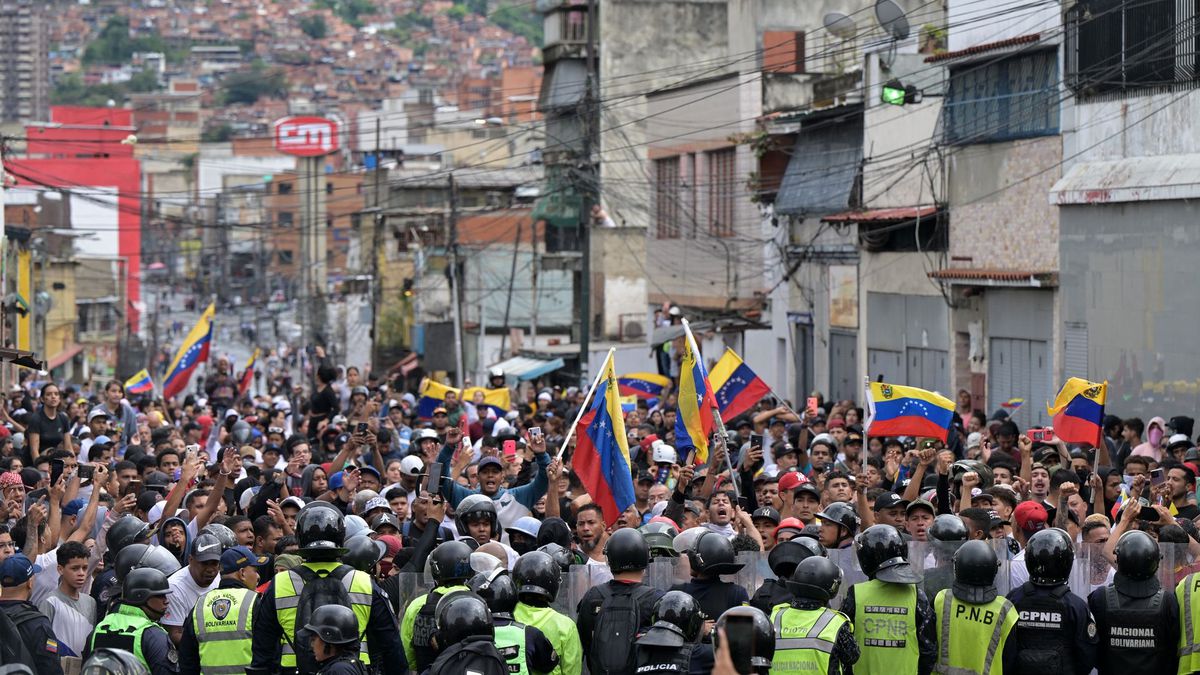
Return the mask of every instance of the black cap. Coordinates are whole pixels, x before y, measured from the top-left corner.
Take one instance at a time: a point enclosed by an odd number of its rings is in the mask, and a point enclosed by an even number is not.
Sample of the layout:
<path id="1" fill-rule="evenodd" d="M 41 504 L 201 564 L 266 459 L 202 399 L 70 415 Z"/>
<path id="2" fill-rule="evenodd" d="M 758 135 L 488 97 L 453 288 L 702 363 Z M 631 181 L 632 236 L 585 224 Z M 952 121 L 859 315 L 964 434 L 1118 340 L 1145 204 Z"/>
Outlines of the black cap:
<path id="1" fill-rule="evenodd" d="M 215 535 L 205 533 L 198 536 L 193 540 L 190 552 L 190 558 L 201 562 L 220 561 L 223 550 L 221 540 Z"/>
<path id="2" fill-rule="evenodd" d="M 879 495 L 874 502 L 873 510 L 877 512 L 885 509 L 899 506 L 906 507 L 909 503 L 894 492 L 890 492 Z"/>
<path id="3" fill-rule="evenodd" d="M 637 481 L 638 483 L 647 482 L 653 483 L 656 482 L 653 475 L 646 471 L 642 471 L 638 473 Z"/>
<path id="4" fill-rule="evenodd" d="M 765 507 L 761 507 L 753 512 L 751 515 L 752 520 L 754 519 L 763 518 L 771 520 L 774 524 L 778 525 L 780 523 L 781 519 L 780 513 L 772 507 L 767 506 Z"/>

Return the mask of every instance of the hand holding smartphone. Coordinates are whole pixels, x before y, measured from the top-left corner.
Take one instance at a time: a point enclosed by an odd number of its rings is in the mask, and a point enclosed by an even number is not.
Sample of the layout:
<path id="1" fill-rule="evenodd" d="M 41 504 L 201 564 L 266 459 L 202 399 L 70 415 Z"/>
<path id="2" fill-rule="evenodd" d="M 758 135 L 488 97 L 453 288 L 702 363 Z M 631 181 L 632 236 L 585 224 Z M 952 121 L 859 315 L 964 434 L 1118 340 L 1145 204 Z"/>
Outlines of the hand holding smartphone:
<path id="1" fill-rule="evenodd" d="M 515 460 L 516 454 L 516 441 L 511 439 L 503 441 L 502 450 L 503 454 L 506 460 L 511 461 Z"/>

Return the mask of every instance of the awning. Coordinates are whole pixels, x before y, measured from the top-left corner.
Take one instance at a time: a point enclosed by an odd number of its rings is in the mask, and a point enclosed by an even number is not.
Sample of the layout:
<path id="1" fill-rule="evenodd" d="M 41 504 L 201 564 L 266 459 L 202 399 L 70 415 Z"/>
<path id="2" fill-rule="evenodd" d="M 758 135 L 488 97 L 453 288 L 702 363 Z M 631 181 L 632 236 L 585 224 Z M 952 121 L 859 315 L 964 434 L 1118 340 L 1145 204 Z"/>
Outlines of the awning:
<path id="1" fill-rule="evenodd" d="M 948 282 L 955 285 L 978 286 L 1015 287 L 1031 288 L 1052 287 L 1058 286 L 1058 276 L 1056 272 L 1041 270 L 1014 270 L 987 268 L 948 268 L 940 270 L 936 270 L 927 274 L 931 278 Z"/>
<path id="2" fill-rule="evenodd" d="M 581 59 L 561 59 L 546 68 L 539 96 L 539 106 L 541 110 L 573 108 L 580 104 L 586 90 L 587 75 L 585 62 Z"/>
<path id="3" fill-rule="evenodd" d="M 523 381 L 532 380 L 564 367 L 564 362 L 562 358 L 544 359 L 526 356 L 516 356 L 493 365 L 489 369 L 502 369 L 506 376 L 513 376 Z"/>
<path id="4" fill-rule="evenodd" d="M 845 211 L 849 206 L 862 160 L 863 126 L 862 115 L 857 114 L 840 123 L 830 124 L 829 120 L 814 120 L 812 130 L 806 130 L 802 126 L 776 197 L 775 213 L 790 215 L 822 214 Z"/>
<path id="5" fill-rule="evenodd" d="M 1050 190 L 1050 203 L 1060 205 L 1083 205 L 1161 200 L 1179 200 L 1200 198 L 1200 154 L 1164 155 L 1080 163 L 1073 166 Z"/>
<path id="6" fill-rule="evenodd" d="M 918 206 L 914 207 L 906 207 L 875 209 L 859 211 L 847 211 L 826 216 L 820 219 L 828 223 L 898 222 L 933 217 L 938 211 L 938 206 Z"/>
<path id="7" fill-rule="evenodd" d="M 966 60 L 971 57 L 986 56 L 994 56 L 998 53 L 1017 51 L 1025 46 L 1038 43 L 1041 38 L 1040 34 L 1035 33 L 977 45 L 958 50 L 942 52 L 928 57 L 924 59 L 926 63 L 938 63 L 953 60 Z"/>
<path id="8" fill-rule="evenodd" d="M 53 370 L 62 365 L 83 351 L 84 347 L 80 344 L 74 343 L 69 347 L 50 358 L 47 365 L 47 370 Z"/>

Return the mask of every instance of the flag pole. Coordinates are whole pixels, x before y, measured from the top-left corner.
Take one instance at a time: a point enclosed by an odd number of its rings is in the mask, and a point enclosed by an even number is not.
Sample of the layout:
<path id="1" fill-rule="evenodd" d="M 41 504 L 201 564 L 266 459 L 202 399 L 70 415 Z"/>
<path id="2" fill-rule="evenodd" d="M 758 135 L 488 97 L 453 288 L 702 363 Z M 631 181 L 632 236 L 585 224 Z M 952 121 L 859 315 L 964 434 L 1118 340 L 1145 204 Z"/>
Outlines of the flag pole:
<path id="1" fill-rule="evenodd" d="M 725 449 L 726 466 L 730 473 L 730 482 L 736 499 L 741 497 L 740 492 L 736 479 L 736 474 L 732 465 L 731 454 L 728 444 L 728 433 L 720 413 L 719 407 L 715 405 L 715 392 L 711 392 L 711 385 L 708 381 L 707 369 L 703 363 L 703 358 L 694 337 L 687 319 L 683 318 L 681 322 L 684 328 L 688 343 L 697 362 L 703 368 L 705 380 L 704 385 L 712 396 L 714 404 L 712 408 L 715 426 L 722 439 L 722 444 Z M 713 439 L 708 439 L 711 444 Z"/>
<path id="2" fill-rule="evenodd" d="M 598 370 L 585 398 L 583 399 L 584 403 L 580 408 L 565 437 L 555 458 L 561 460 L 566 448 L 571 440 L 578 424 L 580 420 L 587 410 L 593 395 L 603 375 L 610 360 L 613 359 L 615 352 L 615 347 L 612 347 Z"/>

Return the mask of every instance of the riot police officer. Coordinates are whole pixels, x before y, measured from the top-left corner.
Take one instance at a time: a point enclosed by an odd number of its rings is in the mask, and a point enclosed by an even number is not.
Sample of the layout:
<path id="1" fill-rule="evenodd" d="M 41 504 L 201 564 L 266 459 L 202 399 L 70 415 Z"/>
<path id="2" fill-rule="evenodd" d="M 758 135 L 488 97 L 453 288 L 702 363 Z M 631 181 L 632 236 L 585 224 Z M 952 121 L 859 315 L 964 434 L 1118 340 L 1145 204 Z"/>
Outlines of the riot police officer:
<path id="1" fill-rule="evenodd" d="M 340 605 L 325 605 L 315 610 L 305 628 L 311 635 L 311 648 L 321 669 L 315 675 L 362 675 L 364 671 L 361 662 L 357 660 L 359 638 L 357 618 L 351 609 Z"/>
<path id="2" fill-rule="evenodd" d="M 432 639 L 436 629 L 436 609 L 440 599 L 452 592 L 469 590 L 463 583 L 475 573 L 470 565 L 471 547 L 460 541 L 449 541 L 439 545 L 430 553 L 429 566 L 435 586 L 428 594 L 415 598 L 405 610 L 400 630 L 400 636 L 408 662 L 414 671 L 423 672 L 432 664 L 437 655 Z"/>
<path id="3" fill-rule="evenodd" d="M 981 540 L 965 542 L 954 555 L 954 582 L 951 589 L 939 592 L 933 603 L 940 642 L 937 668 L 939 672 L 988 674 L 1006 671 L 1015 660 L 1016 643 L 1008 639 L 1017 621 L 1017 612 L 1010 602 L 996 593 L 995 580 L 1000 561 L 991 545 Z"/>
<path id="4" fill-rule="evenodd" d="M 123 581 L 120 605 L 97 625 L 89 641 L 85 662 L 92 651 L 103 649 L 118 649 L 130 652 L 155 675 L 178 673 L 178 657 L 167 633 L 157 622 L 167 611 L 169 587 L 166 576 L 159 570 L 151 568 L 139 568 L 129 572 Z"/>
<path id="5" fill-rule="evenodd" d="M 612 533 L 605 543 L 604 551 L 613 579 L 601 585 L 588 589 L 578 604 L 576 614 L 581 645 L 590 673 L 596 675 L 628 672 L 635 664 L 634 639 L 651 626 L 654 606 L 663 593 L 642 583 L 650 558 L 649 547 L 642 533 L 633 528 L 621 528 Z"/>
<path id="6" fill-rule="evenodd" d="M 861 533 L 855 540 L 856 554 L 860 567 L 869 579 L 851 587 L 840 609 L 855 626 L 855 638 L 862 654 L 854 670 L 867 675 L 905 673 L 930 674 L 935 663 L 937 646 L 936 628 L 928 599 L 919 587 L 921 577 L 907 561 L 908 548 L 898 530 L 891 525 L 874 525 Z"/>
<path id="7" fill-rule="evenodd" d="M 932 598 L 952 585 L 954 575 L 952 562 L 955 552 L 970 537 L 965 524 L 958 515 L 950 514 L 937 515 L 928 530 L 927 538 L 930 543 L 932 561 L 926 557 L 923 586 L 927 597 Z"/>
<path id="8" fill-rule="evenodd" d="M 853 636 L 853 627 L 843 613 L 827 608 L 827 603 L 836 596 L 842 581 L 842 571 L 829 559 L 822 557 L 810 557 L 800 562 L 786 584 L 794 597 L 789 604 L 776 607 L 771 617 L 776 641 L 771 673 L 782 675 L 797 673 L 827 673 L 834 675 L 851 672 L 851 667 L 859 660 L 860 650 Z"/>
<path id="9" fill-rule="evenodd" d="M 730 540 L 717 532 L 705 531 L 698 536 L 687 551 L 692 578 L 690 582 L 674 585 L 671 590 L 683 591 L 696 598 L 706 621 L 713 621 L 729 608 L 745 604 L 750 600 L 744 588 L 734 583 L 722 581 L 720 575 L 733 574 L 741 570 L 744 564 L 736 562 L 735 554 Z"/>
<path id="10" fill-rule="evenodd" d="M 816 514 L 820 527 L 820 543 L 829 549 L 846 548 L 851 546 L 858 531 L 861 521 L 854 509 L 850 505 L 843 502 L 833 502 L 820 512 Z"/>
<path id="11" fill-rule="evenodd" d="M 582 651 L 579 634 L 575 623 L 569 618 L 550 607 L 558 592 L 561 582 L 561 569 L 558 562 L 548 554 L 540 550 L 523 554 L 514 566 L 513 577 L 518 593 L 518 602 L 513 613 L 514 619 L 526 625 L 531 625 L 540 629 L 553 646 L 560 660 L 559 671 L 563 675 L 579 675 L 582 671 Z"/>
<path id="12" fill-rule="evenodd" d="M 109 526 L 106 536 L 107 547 L 104 554 L 105 569 L 93 583 L 91 595 L 96 602 L 98 620 L 102 619 L 108 612 L 115 611 L 114 603 L 121 590 L 121 580 L 117 580 L 116 564 L 117 557 L 124 548 L 132 544 L 145 544 L 149 541 L 151 530 L 146 522 L 132 515 L 125 515 L 116 518 Z M 117 516 L 115 512 L 110 512 L 109 518 Z"/>
<path id="13" fill-rule="evenodd" d="M 1173 593 L 1165 593 L 1157 577 L 1160 555 L 1157 543 L 1145 532 L 1136 530 L 1127 532 L 1119 539 L 1115 550 L 1116 572 L 1113 583 L 1095 590 L 1089 595 L 1088 604 L 1098 628 L 1099 644 L 1096 669 L 1100 675 L 1115 675 L 1133 672 L 1162 673 L 1177 672 L 1180 608 Z"/>
<path id="14" fill-rule="evenodd" d="M 436 628 L 435 645 L 440 653 L 428 671 L 429 675 L 459 675 L 464 673 L 483 675 L 503 675 L 509 672 L 508 665 L 494 642 L 494 627 L 489 609 L 483 600 L 469 591 L 456 591 L 443 596 L 438 602 L 436 613 Z"/>
<path id="15" fill-rule="evenodd" d="M 708 673 L 712 671 L 713 657 L 711 645 L 697 643 L 704 623 L 699 604 L 692 596 L 681 591 L 670 591 L 663 595 L 654 608 L 652 625 L 636 642 L 636 672 L 640 675 L 651 675 L 673 673 Z"/>
<path id="16" fill-rule="evenodd" d="M 768 566 L 775 575 L 776 579 L 766 579 L 750 598 L 750 605 L 759 609 L 769 616 L 776 606 L 789 603 L 793 597 L 787 585 L 787 581 L 801 561 L 814 555 L 825 556 L 824 547 L 815 540 L 806 537 L 781 542 L 771 549 L 768 555 Z"/>
<path id="17" fill-rule="evenodd" d="M 717 619 L 714 629 L 714 649 L 719 648 L 719 636 L 722 632 L 729 641 L 735 669 L 742 675 L 766 675 L 770 673 L 775 649 L 775 635 L 770 621 L 764 613 L 750 606 L 740 606 L 729 609 Z"/>
<path id="18" fill-rule="evenodd" d="M 512 615 L 517 603 L 517 591 L 514 581 L 505 569 L 497 568 L 485 573 L 478 573 L 467 582 L 468 588 L 482 598 L 487 603 L 495 629 L 495 644 L 508 664 L 510 672 L 526 675 L 532 672 L 548 673 L 558 666 L 559 660 L 552 645 L 539 628 L 522 624 L 514 620 Z"/>
<path id="19" fill-rule="evenodd" d="M 81 672 L 87 675 L 150 675 L 150 671 L 133 654 L 125 650 L 108 648 L 96 649 L 87 660 L 83 663 Z"/>
<path id="20" fill-rule="evenodd" d="M 1029 581 L 1009 593 L 1008 598 L 1018 612 L 1018 621 L 1011 638 L 1019 650 L 1011 672 L 1017 675 L 1044 675 L 1049 672 L 1065 675 L 1087 675 L 1095 665 L 1097 642 L 1096 626 L 1084 600 L 1070 591 L 1068 583 L 1074 560 L 1072 539 L 1064 530 L 1054 528 L 1040 531 L 1030 537 L 1025 550 L 1025 562 L 1030 575 Z"/>

